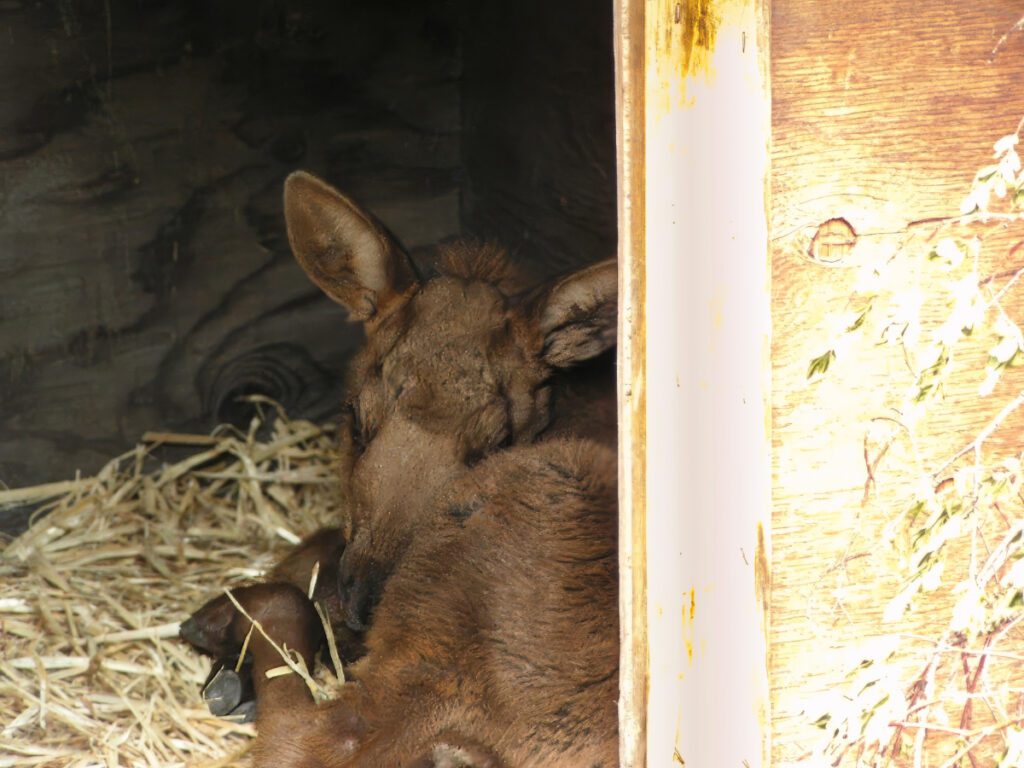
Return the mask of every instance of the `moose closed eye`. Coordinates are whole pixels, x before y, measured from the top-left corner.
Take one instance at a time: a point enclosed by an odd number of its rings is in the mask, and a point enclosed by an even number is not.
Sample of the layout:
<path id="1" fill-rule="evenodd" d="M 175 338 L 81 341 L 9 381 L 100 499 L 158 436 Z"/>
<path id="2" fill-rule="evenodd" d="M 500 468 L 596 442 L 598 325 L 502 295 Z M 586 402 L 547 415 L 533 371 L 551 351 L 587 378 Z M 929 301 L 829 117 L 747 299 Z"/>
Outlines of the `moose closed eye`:
<path id="1" fill-rule="evenodd" d="M 361 409 L 358 402 L 348 401 L 343 407 L 342 419 L 343 427 L 347 427 L 348 434 L 351 439 L 351 445 L 358 456 L 364 453 L 369 443 L 373 440 L 375 430 L 370 429 L 370 423 L 361 414 Z"/>

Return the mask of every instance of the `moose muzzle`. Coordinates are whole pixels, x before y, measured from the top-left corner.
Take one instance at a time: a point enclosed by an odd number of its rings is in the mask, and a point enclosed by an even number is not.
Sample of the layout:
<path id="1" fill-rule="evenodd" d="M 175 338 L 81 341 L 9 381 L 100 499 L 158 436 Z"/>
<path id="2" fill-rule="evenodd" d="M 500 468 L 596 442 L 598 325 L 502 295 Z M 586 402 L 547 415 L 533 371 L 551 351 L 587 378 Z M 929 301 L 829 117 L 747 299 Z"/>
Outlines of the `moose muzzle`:
<path id="1" fill-rule="evenodd" d="M 345 624 L 349 629 L 358 632 L 363 632 L 369 627 L 373 612 L 381 596 L 384 584 L 391 570 L 376 561 L 352 557 L 347 549 L 339 562 L 338 588 Z"/>

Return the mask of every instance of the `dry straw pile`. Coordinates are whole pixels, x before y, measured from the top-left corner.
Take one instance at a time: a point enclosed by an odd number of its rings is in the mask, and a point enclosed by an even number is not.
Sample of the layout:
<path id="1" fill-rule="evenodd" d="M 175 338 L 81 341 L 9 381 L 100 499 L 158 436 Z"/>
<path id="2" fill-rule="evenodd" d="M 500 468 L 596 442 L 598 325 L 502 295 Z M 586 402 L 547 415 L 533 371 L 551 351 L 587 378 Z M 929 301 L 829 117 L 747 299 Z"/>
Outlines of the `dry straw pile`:
<path id="1" fill-rule="evenodd" d="M 318 527 L 342 519 L 331 428 L 289 419 L 268 406 L 267 426 L 255 422 L 247 435 L 225 427 L 211 436 L 148 434 L 136 449 L 113 460 L 94 477 L 40 487 L 0 492 L 0 506 L 51 497 L 27 532 L 0 549 L 0 766 L 243 766 L 252 728 L 209 716 L 198 692 L 210 665 L 177 639 L 177 626 L 188 614 L 224 588 L 257 578 L 284 549 Z M 151 453 L 157 445 L 190 446 L 194 453 L 177 463 L 155 467 Z"/>

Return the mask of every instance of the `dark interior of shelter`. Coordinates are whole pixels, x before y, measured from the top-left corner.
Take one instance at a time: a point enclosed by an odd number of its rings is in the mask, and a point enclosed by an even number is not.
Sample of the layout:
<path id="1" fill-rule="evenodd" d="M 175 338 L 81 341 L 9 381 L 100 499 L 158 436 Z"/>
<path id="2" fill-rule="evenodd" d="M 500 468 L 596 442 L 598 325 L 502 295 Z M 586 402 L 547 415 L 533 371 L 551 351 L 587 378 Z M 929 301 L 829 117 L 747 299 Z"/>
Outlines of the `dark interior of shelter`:
<path id="1" fill-rule="evenodd" d="M 306 278 L 289 253 L 281 207 L 282 182 L 289 172 L 302 168 L 326 179 L 370 209 L 405 245 L 422 272 L 431 272 L 431 245 L 456 236 L 498 240 L 539 279 L 614 255 L 616 237 L 614 99 L 611 3 L 589 0 L 504 2 L 439 0 L 0 0 L 0 487 L 17 487 L 92 473 L 151 430 L 206 431 L 221 422 L 247 426 L 254 406 L 238 396 L 259 393 L 279 401 L 294 418 L 329 419 L 339 404 L 340 375 L 362 332 Z M 0 509 L 0 528 L 18 528 L 29 509 Z"/>

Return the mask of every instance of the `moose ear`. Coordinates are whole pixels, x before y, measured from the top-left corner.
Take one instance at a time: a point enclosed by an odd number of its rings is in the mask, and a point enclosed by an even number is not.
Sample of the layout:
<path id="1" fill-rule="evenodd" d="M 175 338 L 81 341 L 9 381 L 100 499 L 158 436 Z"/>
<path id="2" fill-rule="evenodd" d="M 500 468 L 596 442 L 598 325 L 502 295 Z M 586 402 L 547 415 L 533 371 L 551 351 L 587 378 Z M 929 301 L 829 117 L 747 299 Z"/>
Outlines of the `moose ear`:
<path id="1" fill-rule="evenodd" d="M 299 171 L 291 174 L 284 183 L 284 209 L 289 241 L 296 259 L 312 281 L 332 299 L 346 308 L 354 320 L 370 320 L 415 282 L 415 275 L 407 257 L 400 247 L 372 217 L 351 200 L 326 183 L 310 174 Z"/>
<path id="2" fill-rule="evenodd" d="M 586 268 L 559 280 L 543 297 L 539 318 L 539 329 L 542 336 L 542 357 L 549 365 L 565 368 L 598 355 L 615 345 L 617 325 L 617 264 L 615 260 L 609 260 Z"/>

